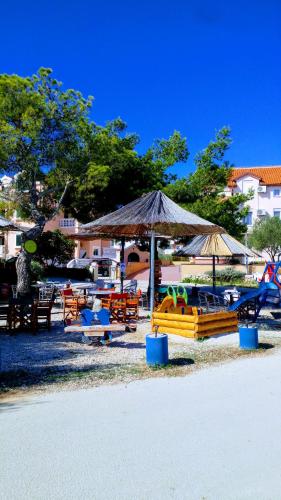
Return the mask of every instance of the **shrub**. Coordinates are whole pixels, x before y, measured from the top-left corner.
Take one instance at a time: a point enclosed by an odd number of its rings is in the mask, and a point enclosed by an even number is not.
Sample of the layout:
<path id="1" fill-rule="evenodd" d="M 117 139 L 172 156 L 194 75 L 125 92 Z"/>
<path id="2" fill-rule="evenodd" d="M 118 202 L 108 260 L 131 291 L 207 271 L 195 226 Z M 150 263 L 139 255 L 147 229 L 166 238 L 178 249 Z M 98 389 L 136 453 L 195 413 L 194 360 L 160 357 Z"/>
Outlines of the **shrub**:
<path id="1" fill-rule="evenodd" d="M 38 244 L 38 250 L 37 252 L 38 258 L 45 266 L 49 264 L 53 266 L 58 265 L 64 265 L 73 258 L 75 246 L 76 246 L 74 242 L 66 236 L 59 230 L 49 231 L 43 232 L 39 239 Z"/>
<path id="2" fill-rule="evenodd" d="M 173 259 L 172 255 L 169 255 L 161 254 L 159 257 L 160 260 L 162 265 L 165 266 L 171 265 L 173 260 Z"/>
<path id="3" fill-rule="evenodd" d="M 33 281 L 42 280 L 44 275 L 44 270 L 43 266 L 37 261 L 33 260 L 31 262 L 31 276 Z"/>
<path id="4" fill-rule="evenodd" d="M 240 281 L 244 280 L 245 276 L 245 273 L 237 270 L 231 267 L 227 267 L 227 268 L 220 270 L 216 270 L 216 276 L 217 280 L 224 281 L 222 282 L 232 283 L 236 281 Z M 209 271 L 205 274 L 211 278 L 214 272 L 210 271 Z"/>

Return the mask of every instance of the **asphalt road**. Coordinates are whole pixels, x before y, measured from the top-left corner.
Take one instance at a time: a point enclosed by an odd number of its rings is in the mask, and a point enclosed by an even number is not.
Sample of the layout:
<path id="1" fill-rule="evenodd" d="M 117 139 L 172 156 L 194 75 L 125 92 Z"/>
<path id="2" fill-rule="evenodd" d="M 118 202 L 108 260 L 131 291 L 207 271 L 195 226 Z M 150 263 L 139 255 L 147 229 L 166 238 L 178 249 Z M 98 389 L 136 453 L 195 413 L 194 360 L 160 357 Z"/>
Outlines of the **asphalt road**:
<path id="1" fill-rule="evenodd" d="M 245 359 L 195 373 L 185 378 L 157 379 L 123 385 L 57 393 L 20 399 L 15 404 L 1 404 L 0 423 L 1 444 L 0 453 L 0 498 L 7 500 L 105 499 L 152 500 L 179 499 L 198 500 L 281 499 L 281 355 L 271 354 L 263 358 Z"/>

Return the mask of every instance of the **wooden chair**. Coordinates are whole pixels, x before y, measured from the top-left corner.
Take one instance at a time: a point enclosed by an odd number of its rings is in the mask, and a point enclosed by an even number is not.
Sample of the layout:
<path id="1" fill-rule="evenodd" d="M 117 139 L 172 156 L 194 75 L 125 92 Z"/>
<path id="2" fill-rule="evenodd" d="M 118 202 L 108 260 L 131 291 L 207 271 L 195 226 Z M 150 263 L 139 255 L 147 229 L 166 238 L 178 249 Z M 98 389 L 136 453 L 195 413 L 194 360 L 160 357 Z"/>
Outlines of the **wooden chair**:
<path id="1" fill-rule="evenodd" d="M 103 298 L 102 301 L 102 308 L 108 309 L 110 312 L 111 317 L 111 321 L 124 322 L 126 321 L 126 301 L 128 297 L 127 293 L 120 294 L 122 293 L 112 293 L 109 298 Z"/>
<path id="2" fill-rule="evenodd" d="M 133 297 L 131 297 L 127 298 L 126 303 L 126 307 L 125 318 L 126 322 L 129 322 L 133 320 L 136 321 L 138 320 L 139 316 L 138 311 L 139 313 L 139 297 L 137 296 Z"/>
<path id="3" fill-rule="evenodd" d="M 8 304 L 6 305 L 1 305 L 0 308 L 0 322 L 1 320 L 0 328 L 5 330 L 10 329 L 10 308 Z"/>
<path id="4" fill-rule="evenodd" d="M 55 291 L 55 287 L 53 286 L 45 286 L 39 289 L 39 300 L 48 301 L 54 300 Z"/>
<path id="5" fill-rule="evenodd" d="M 73 290 L 69 288 L 61 290 L 61 294 L 63 302 L 63 321 L 67 323 L 67 320 L 77 320 L 81 310 L 87 303 L 86 297 L 84 296 L 74 294 Z"/>
<path id="6" fill-rule="evenodd" d="M 32 316 L 32 331 L 34 332 L 38 330 L 40 326 L 44 326 L 45 328 L 46 326 L 49 331 L 51 328 L 51 312 L 53 305 L 53 300 L 35 300 L 33 305 Z"/>

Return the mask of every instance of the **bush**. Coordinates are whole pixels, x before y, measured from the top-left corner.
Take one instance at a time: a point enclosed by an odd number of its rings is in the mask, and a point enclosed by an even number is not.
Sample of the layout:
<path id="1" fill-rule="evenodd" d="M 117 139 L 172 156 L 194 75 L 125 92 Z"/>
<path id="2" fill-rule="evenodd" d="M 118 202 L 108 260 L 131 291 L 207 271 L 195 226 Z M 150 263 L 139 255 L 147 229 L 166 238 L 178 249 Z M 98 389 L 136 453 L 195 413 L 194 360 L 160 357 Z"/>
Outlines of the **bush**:
<path id="1" fill-rule="evenodd" d="M 64 265 L 73 258 L 75 248 L 76 244 L 59 230 L 49 231 L 43 232 L 39 239 L 37 252 L 38 258 L 42 264 L 47 265 L 49 264 L 53 266 L 56 265 Z"/>
<path id="2" fill-rule="evenodd" d="M 162 265 L 165 266 L 171 265 L 173 260 L 173 259 L 172 255 L 169 255 L 161 254 L 159 257 L 160 260 Z"/>
<path id="3" fill-rule="evenodd" d="M 188 262 L 190 261 L 190 257 L 184 256 L 180 256 L 175 254 L 171 257 L 173 257 L 173 261 L 179 261 Z"/>
<path id="4" fill-rule="evenodd" d="M 0 264 L 0 282 L 3 283 L 16 284 L 17 282 L 16 267 L 16 258 L 12 258 L 14 259 L 10 259 L 7 261 L 1 261 Z"/>
<path id="5" fill-rule="evenodd" d="M 227 268 L 220 270 L 216 270 L 216 279 L 224 282 L 231 283 L 238 281 L 238 282 L 244 280 L 245 276 L 245 273 L 237 270 L 231 267 L 227 267 Z M 212 271 L 208 271 L 207 273 L 206 271 L 206 275 L 211 278 L 213 276 L 213 272 Z"/>
<path id="6" fill-rule="evenodd" d="M 32 281 L 40 281 L 43 279 L 44 275 L 44 269 L 42 265 L 38 261 L 32 260 L 31 263 L 31 277 Z"/>

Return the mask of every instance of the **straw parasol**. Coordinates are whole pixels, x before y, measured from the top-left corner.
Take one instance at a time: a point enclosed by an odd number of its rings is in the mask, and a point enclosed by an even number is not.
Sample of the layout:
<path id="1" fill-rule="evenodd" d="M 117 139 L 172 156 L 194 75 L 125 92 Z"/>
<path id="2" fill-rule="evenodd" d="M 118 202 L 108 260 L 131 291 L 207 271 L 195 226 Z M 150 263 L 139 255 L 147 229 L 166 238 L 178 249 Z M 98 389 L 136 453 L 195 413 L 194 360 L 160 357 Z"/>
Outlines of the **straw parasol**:
<path id="1" fill-rule="evenodd" d="M 259 255 L 254 252 L 225 232 L 224 234 L 217 234 L 196 236 L 189 244 L 177 252 L 177 255 L 182 256 L 204 256 L 213 258 L 213 289 L 215 289 L 216 276 L 215 265 L 215 258 L 222 256 L 226 257 L 229 256 L 238 256 L 255 257 Z"/>
<path id="2" fill-rule="evenodd" d="M 221 233 L 225 231 L 222 228 L 183 209 L 160 191 L 155 191 L 145 195 L 113 212 L 87 224 L 81 226 L 85 231 L 90 233 L 95 236 L 116 238 L 125 237 L 131 238 L 136 237 L 149 237 L 151 242 L 150 261 L 150 281 L 151 285 L 150 304 L 151 313 L 153 312 L 154 304 L 154 267 L 155 235 L 158 234 L 174 237 L 204 234 Z"/>
<path id="3" fill-rule="evenodd" d="M 5 218 L 1 216 L 0 217 L 0 230 L 4 230 L 9 231 L 9 230 L 14 231 L 21 231 L 22 229 L 14 224 L 12 222 Z"/>

